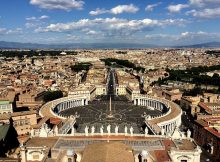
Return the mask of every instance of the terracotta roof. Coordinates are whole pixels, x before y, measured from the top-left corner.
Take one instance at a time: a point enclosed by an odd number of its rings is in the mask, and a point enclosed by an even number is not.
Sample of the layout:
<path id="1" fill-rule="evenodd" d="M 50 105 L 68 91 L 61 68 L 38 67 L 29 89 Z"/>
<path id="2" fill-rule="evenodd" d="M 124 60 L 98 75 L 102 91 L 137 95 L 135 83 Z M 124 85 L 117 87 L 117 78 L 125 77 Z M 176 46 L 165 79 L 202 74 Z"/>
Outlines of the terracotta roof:
<path id="1" fill-rule="evenodd" d="M 39 147 L 46 146 L 51 148 L 51 146 L 52 148 L 57 141 L 58 139 L 57 137 L 43 138 L 39 137 L 35 137 L 33 138 L 32 138 L 28 141 L 27 142 L 25 146 L 28 147 Z"/>
<path id="2" fill-rule="evenodd" d="M 58 125 L 61 121 L 61 119 L 57 118 L 50 118 L 50 123 L 53 124 Z"/>
<path id="3" fill-rule="evenodd" d="M 195 120 L 195 122 L 204 127 L 207 127 L 208 125 L 208 123 L 203 120 Z"/>
<path id="4" fill-rule="evenodd" d="M 199 105 L 200 107 L 204 109 L 207 113 L 211 113 L 212 111 L 204 102 L 200 102 Z"/>
<path id="5" fill-rule="evenodd" d="M 171 160 L 166 150 L 155 150 L 154 153 L 157 161 L 160 162 L 166 162 Z M 152 152 L 151 155 L 153 155 Z"/>
<path id="6" fill-rule="evenodd" d="M 214 129 L 210 127 L 206 127 L 205 129 L 217 137 L 220 138 L 220 133 L 215 130 Z"/>

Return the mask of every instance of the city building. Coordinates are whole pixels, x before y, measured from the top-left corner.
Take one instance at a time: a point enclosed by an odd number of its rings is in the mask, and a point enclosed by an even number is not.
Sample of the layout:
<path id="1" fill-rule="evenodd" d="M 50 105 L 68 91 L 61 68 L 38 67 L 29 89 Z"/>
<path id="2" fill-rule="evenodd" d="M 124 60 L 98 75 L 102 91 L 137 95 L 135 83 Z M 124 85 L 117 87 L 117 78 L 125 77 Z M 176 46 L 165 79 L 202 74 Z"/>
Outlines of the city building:
<path id="1" fill-rule="evenodd" d="M 11 102 L 9 101 L 0 101 L 0 114 L 11 113 L 13 112 L 13 107 Z"/>

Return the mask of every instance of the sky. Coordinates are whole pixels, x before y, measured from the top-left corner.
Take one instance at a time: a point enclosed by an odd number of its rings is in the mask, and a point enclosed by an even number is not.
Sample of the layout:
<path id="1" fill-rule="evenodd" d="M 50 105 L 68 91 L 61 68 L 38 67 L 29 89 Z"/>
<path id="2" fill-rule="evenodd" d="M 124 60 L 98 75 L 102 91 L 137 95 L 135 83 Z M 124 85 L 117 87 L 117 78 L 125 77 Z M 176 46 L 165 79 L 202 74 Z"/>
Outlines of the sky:
<path id="1" fill-rule="evenodd" d="M 135 43 L 161 45 L 188 45 L 216 41 L 220 41 L 220 0 L 133 0 L 0 0 L 0 41 L 4 41 L 28 43 L 54 44 L 77 43 Z"/>

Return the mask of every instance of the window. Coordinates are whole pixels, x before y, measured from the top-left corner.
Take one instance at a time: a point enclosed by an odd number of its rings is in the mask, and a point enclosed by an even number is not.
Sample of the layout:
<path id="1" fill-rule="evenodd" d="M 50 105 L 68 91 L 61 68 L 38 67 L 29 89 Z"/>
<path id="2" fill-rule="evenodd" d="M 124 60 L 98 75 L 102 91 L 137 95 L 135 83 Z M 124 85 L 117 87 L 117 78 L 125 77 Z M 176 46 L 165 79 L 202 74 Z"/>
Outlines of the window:
<path id="1" fill-rule="evenodd" d="M 187 162 L 187 160 L 181 160 L 181 162 Z"/>
<path id="2" fill-rule="evenodd" d="M 28 125 L 29 123 L 29 119 L 25 120 L 25 125 Z"/>
<path id="3" fill-rule="evenodd" d="M 68 158 L 68 162 L 73 162 L 71 158 Z"/>

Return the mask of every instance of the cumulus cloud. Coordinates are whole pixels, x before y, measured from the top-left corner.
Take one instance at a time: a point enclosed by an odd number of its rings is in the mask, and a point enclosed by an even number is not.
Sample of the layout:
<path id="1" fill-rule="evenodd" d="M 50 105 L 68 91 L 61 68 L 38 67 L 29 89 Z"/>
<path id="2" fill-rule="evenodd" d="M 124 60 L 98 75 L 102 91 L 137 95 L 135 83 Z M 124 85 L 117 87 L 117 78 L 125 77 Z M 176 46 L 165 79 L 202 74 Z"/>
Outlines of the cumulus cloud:
<path id="1" fill-rule="evenodd" d="M 119 5 L 109 10 L 97 8 L 95 11 L 90 11 L 89 14 L 93 16 L 94 16 L 107 13 L 113 14 L 118 15 L 116 14 L 129 13 L 136 13 L 139 9 L 139 8 L 132 4 L 128 4 L 130 5 Z"/>
<path id="2" fill-rule="evenodd" d="M 204 32 L 202 31 L 195 32 L 191 32 L 185 31 L 187 32 L 183 32 L 180 34 L 182 37 L 186 37 L 190 36 L 191 37 L 205 35 L 206 36 L 210 34 L 213 34 L 211 33 Z"/>
<path id="3" fill-rule="evenodd" d="M 93 16 L 94 16 L 107 13 L 110 11 L 104 9 L 100 9 L 98 8 L 94 11 L 90 11 L 89 14 Z"/>
<path id="4" fill-rule="evenodd" d="M 84 1 L 80 0 L 30 0 L 30 4 L 35 5 L 41 8 L 46 9 L 52 10 L 56 9 L 57 10 L 61 10 L 70 11 L 74 9 L 82 9 L 84 4 Z"/>
<path id="5" fill-rule="evenodd" d="M 46 15 L 43 15 L 38 18 L 41 20 L 48 19 L 50 17 Z"/>
<path id="6" fill-rule="evenodd" d="M 178 4 L 176 5 L 170 5 L 166 8 L 170 11 L 169 12 L 173 13 L 177 13 L 181 12 L 182 9 L 187 8 L 190 6 L 187 4 Z"/>
<path id="7" fill-rule="evenodd" d="M 11 29 L 1 28 L 0 28 L 0 34 L 3 35 L 16 34 L 22 34 L 23 32 L 24 31 L 20 28 Z"/>
<path id="8" fill-rule="evenodd" d="M 11 29 L 7 30 L 6 34 L 22 34 L 23 32 L 22 28 L 17 28 L 15 29 Z"/>
<path id="9" fill-rule="evenodd" d="M 90 35 L 94 35 L 99 34 L 97 32 L 93 30 L 90 30 L 85 34 Z"/>
<path id="10" fill-rule="evenodd" d="M 37 19 L 37 18 L 33 16 L 31 17 L 27 17 L 26 20 L 29 21 L 33 21 Z"/>
<path id="11" fill-rule="evenodd" d="M 25 26 L 27 28 L 32 28 L 37 27 L 43 24 L 43 20 L 44 21 L 50 17 L 46 15 L 43 15 L 39 17 L 31 16 L 33 17 L 27 17 L 26 19 L 27 23 L 26 21 Z"/>
<path id="12" fill-rule="evenodd" d="M 63 23 L 51 24 L 45 27 L 40 27 L 35 30 L 35 32 L 60 32 L 69 33 L 76 32 L 80 33 L 81 32 L 87 35 L 93 35 L 95 34 L 99 36 L 108 37 L 121 37 L 125 36 L 125 37 L 133 35 L 138 32 L 139 33 L 145 32 L 147 31 L 151 31 L 158 27 L 163 27 L 171 25 L 183 25 L 188 22 L 187 21 L 183 19 L 171 19 L 159 20 L 149 19 L 131 20 L 119 18 L 98 18 L 94 19 L 83 19 L 76 21 L 67 23 Z"/>
<path id="13" fill-rule="evenodd" d="M 135 13 L 140 9 L 132 4 L 129 5 L 119 5 L 115 7 L 110 10 L 112 12 L 110 13 L 116 14 L 120 14 L 125 12 L 130 13 Z"/>
<path id="14" fill-rule="evenodd" d="M 191 10 L 186 13 L 187 15 L 191 15 L 195 17 L 204 18 L 212 19 L 216 18 L 220 18 L 220 7 L 218 8 L 207 8 L 199 10 L 194 10 L 196 9 Z"/>
<path id="15" fill-rule="evenodd" d="M 185 32 L 181 33 L 177 40 L 178 41 L 184 43 L 188 42 L 187 43 L 189 44 L 206 42 L 212 41 L 216 41 L 220 39 L 220 33 L 213 33 L 207 32 L 200 31 L 196 32 Z"/>
<path id="16" fill-rule="evenodd" d="M 186 12 L 186 15 L 192 15 L 193 17 L 209 19 L 220 18 L 220 1 L 218 0 L 189 0 L 189 4 L 190 4 L 192 8 L 191 10 Z"/>
<path id="17" fill-rule="evenodd" d="M 159 3 L 151 4 L 150 4 L 145 7 L 145 11 L 152 12 L 153 11 L 155 7 L 160 6 L 158 5 L 162 4 L 160 1 Z"/>
<path id="18" fill-rule="evenodd" d="M 27 16 L 26 21 L 37 21 L 44 20 L 49 18 L 49 16 L 45 15 L 43 15 L 39 17 L 31 16 L 33 17 L 28 17 Z"/>
<path id="19" fill-rule="evenodd" d="M 189 0 L 190 4 L 198 7 L 212 6 L 218 4 L 220 4 L 220 1 L 218 0 Z"/>

